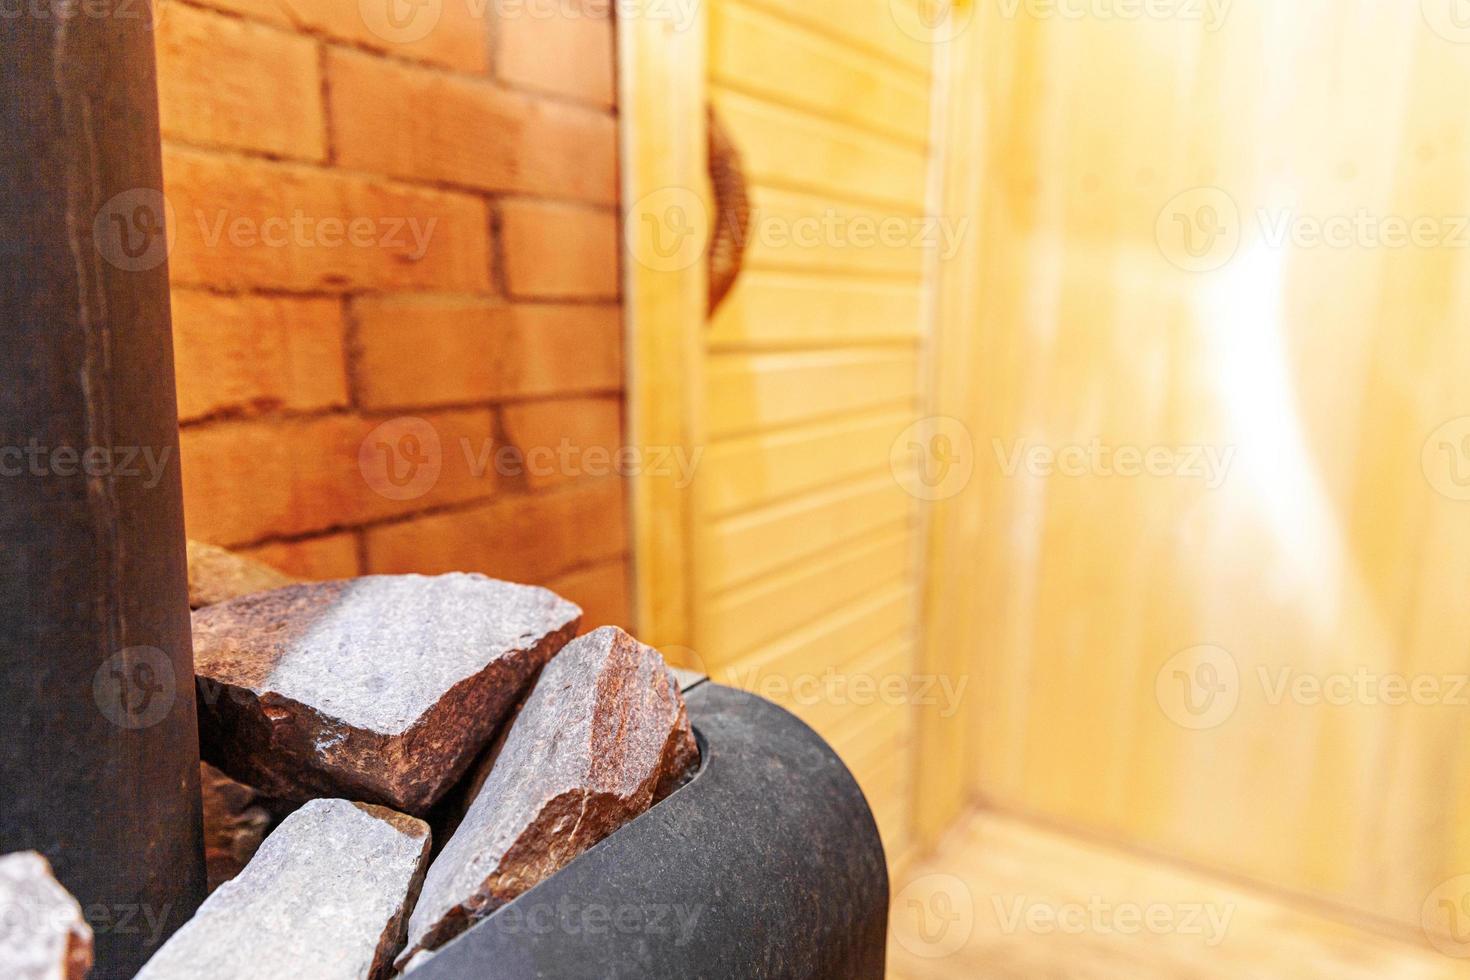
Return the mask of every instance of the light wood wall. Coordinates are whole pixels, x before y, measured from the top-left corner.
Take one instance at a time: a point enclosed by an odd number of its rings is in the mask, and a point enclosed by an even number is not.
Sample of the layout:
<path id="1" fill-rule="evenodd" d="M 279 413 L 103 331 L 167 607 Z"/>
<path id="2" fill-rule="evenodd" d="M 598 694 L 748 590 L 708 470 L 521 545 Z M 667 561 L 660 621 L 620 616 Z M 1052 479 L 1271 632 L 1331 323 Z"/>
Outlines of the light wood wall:
<path id="1" fill-rule="evenodd" d="M 712 0 L 709 4 L 709 95 L 743 157 L 755 214 L 746 272 L 705 336 L 707 450 L 699 471 L 693 645 L 699 659 L 717 678 L 767 695 L 812 724 L 843 755 L 871 800 L 892 858 L 906 852 L 912 841 L 916 642 L 920 596 L 917 500 L 903 487 L 890 456 L 895 440 L 923 414 L 921 360 L 927 329 L 928 254 L 920 233 L 930 202 L 930 70 L 933 46 L 902 31 L 888 0 Z M 912 224 L 915 234 L 874 243 L 862 231 L 886 221 Z M 877 695 L 862 686 L 896 678 L 908 686 L 900 696 Z"/>
<path id="2" fill-rule="evenodd" d="M 1458 31 L 1444 4 L 1378 0 L 1235 0 L 1222 20 L 1035 17 L 983 3 L 962 42 L 975 52 L 979 244 L 968 392 L 952 402 L 973 431 L 978 481 L 972 509 L 957 527 L 976 557 L 955 598 L 976 610 L 964 641 L 976 655 L 974 784 L 986 802 L 1313 897 L 1411 929 L 1440 928 L 1470 888 L 1435 890 L 1470 871 L 1470 711 L 1460 679 L 1470 672 L 1470 427 L 1470 410 L 1470 118 L 1470 31 Z M 1085 462 L 1083 475 L 1004 469 L 1019 440 L 1023 447 L 1203 447 L 1231 460 L 1218 487 L 1195 475 L 1123 476 Z M 1397 676 L 1439 686 L 1438 704 L 1313 703 L 1314 696 L 1274 698 L 1283 670 L 1288 678 L 1367 677 L 1392 699 Z M 1273 241 L 1281 220 L 1352 219 L 1346 246 Z M 1370 236 L 1424 218 L 1420 243 L 1391 247 Z"/>

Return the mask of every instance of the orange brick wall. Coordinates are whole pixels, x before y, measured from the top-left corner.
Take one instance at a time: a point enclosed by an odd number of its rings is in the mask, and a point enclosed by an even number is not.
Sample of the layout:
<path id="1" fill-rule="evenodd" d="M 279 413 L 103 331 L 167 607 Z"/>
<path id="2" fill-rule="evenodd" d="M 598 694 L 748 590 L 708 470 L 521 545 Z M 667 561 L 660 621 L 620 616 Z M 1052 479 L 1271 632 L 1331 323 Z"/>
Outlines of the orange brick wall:
<path id="1" fill-rule="evenodd" d="M 491 0 L 446 0 L 432 23 L 432 7 L 401 6 L 410 22 L 372 21 L 377 4 L 346 0 L 160 0 L 156 38 L 168 205 L 173 209 L 171 264 L 187 519 L 191 537 L 242 550 L 304 577 L 462 569 L 554 586 L 587 608 L 589 625 L 628 622 L 628 551 L 623 482 L 607 465 L 583 465 L 564 451 L 614 453 L 621 440 L 622 343 L 619 301 L 613 30 L 605 3 L 501 4 Z"/>

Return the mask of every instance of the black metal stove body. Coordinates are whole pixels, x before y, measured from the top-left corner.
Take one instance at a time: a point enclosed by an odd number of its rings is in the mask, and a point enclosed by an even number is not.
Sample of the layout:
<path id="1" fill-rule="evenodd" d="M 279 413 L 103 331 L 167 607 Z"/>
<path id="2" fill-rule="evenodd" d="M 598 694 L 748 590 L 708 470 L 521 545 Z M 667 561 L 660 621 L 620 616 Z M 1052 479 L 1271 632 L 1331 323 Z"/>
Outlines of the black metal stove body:
<path id="1" fill-rule="evenodd" d="M 455 941 L 409 974 L 414 980 L 465 980 L 469 978 L 667 978 L 671 980 L 756 980 L 763 978 L 883 980 L 889 893 L 886 861 L 874 821 L 862 792 L 840 760 L 819 736 L 788 712 L 750 694 L 706 682 L 685 691 L 703 756 L 700 772 L 690 784 Z"/>

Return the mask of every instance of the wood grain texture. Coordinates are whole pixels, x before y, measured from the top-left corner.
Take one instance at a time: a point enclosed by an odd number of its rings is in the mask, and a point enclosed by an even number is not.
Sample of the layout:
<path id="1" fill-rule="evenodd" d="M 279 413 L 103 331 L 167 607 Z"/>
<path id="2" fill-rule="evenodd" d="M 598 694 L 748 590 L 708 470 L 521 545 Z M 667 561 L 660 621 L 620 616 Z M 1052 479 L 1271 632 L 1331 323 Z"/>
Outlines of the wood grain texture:
<path id="1" fill-rule="evenodd" d="M 919 355 L 930 329 L 928 253 L 930 48 L 904 33 L 888 0 L 800 3 L 777 0 L 713 0 L 709 20 L 709 92 L 745 161 L 753 216 L 746 272 L 707 328 L 703 358 L 706 453 L 698 474 L 694 632 L 698 660 L 719 679 L 755 691 L 790 709 L 821 732 L 849 764 L 875 809 L 889 853 L 910 849 L 913 796 L 916 639 L 919 628 L 918 501 L 904 490 L 891 447 L 924 411 Z"/>
<path id="2" fill-rule="evenodd" d="M 968 37 L 979 63 L 978 241 L 969 425 L 975 440 L 978 489 L 968 517 L 975 562 L 964 593 L 977 611 L 976 785 L 988 801 L 1413 928 L 1450 926 L 1436 889 L 1470 871 L 1470 794 L 1461 678 L 1470 672 L 1470 512 L 1463 498 L 1470 445 L 1464 439 L 1470 392 L 1465 376 L 1470 267 L 1458 228 L 1469 204 L 1470 131 L 1452 93 L 1470 83 L 1470 59 L 1418 4 L 1303 2 L 1290 5 L 1248 0 L 1212 30 L 1196 21 L 1002 18 L 985 4 Z M 1229 457 L 1221 479 L 1175 469 L 1135 476 L 1093 461 L 1072 474 L 1015 461 L 1014 450 L 1097 446 Z M 1396 685 L 1429 684 L 1428 703 L 1390 703 Z M 1428 237 L 1392 245 L 1393 227 L 1418 224 Z M 1175 656 L 1203 645 L 1219 649 L 1212 660 Z M 1315 227 L 1337 228 L 1337 245 L 1312 237 Z"/>
<path id="3" fill-rule="evenodd" d="M 660 18 L 629 17 L 618 26 L 620 152 L 622 156 L 623 286 L 628 358 L 627 438 L 629 446 L 695 449 L 703 440 L 701 331 L 707 306 L 707 268 L 697 253 L 686 262 L 664 263 L 639 235 L 645 227 L 661 228 L 669 207 L 708 211 L 704 25 L 703 5 L 695 5 L 687 30 L 671 32 Z M 694 489 L 673 477 L 644 469 L 629 481 L 634 569 L 633 603 L 640 637 L 686 667 L 694 663 L 671 653 L 674 647 L 687 648 L 693 641 Z"/>
<path id="4" fill-rule="evenodd" d="M 1161 861 L 1114 850 L 1005 816 L 977 815 L 946 839 L 937 855 L 906 870 L 895 880 L 888 975 L 895 980 L 1032 980 L 1041 976 L 1083 980 L 1233 980 L 1244 977 L 1275 980 L 1459 980 L 1470 975 L 1470 963 L 1437 954 L 1425 946 L 1341 924 L 1310 908 Z M 1152 927 L 1130 920 L 1133 910 L 1154 915 Z"/>

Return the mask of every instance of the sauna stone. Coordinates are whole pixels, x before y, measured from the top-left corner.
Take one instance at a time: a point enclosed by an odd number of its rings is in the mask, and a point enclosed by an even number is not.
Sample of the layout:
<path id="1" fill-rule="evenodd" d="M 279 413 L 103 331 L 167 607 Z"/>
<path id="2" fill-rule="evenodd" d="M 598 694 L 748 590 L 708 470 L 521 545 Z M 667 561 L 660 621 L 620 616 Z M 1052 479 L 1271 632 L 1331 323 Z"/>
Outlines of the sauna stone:
<path id="1" fill-rule="evenodd" d="M 292 584 L 295 580 L 271 567 L 221 548 L 190 540 L 187 545 L 189 602 L 192 610 L 245 595 L 276 589 Z"/>
<path id="2" fill-rule="evenodd" d="M 209 889 L 213 891 L 226 881 L 235 877 L 245 868 L 269 832 L 271 816 L 261 795 L 254 789 L 230 778 L 207 763 L 200 763 L 205 854 Z"/>
<path id="3" fill-rule="evenodd" d="M 93 934 L 83 915 L 80 905 L 54 877 L 49 863 L 40 853 L 20 852 L 0 857 L 0 975 L 9 980 L 80 980 L 88 974 L 93 960 Z"/>
<path id="4" fill-rule="evenodd" d="M 314 980 L 358 980 L 389 977 L 392 958 L 402 944 L 405 917 L 420 884 L 430 848 L 430 832 L 422 821 L 381 807 L 338 800 L 315 800 L 293 813 L 269 836 L 242 874 L 219 888 L 145 966 L 135 980 L 244 980 L 248 978 L 309 976 Z"/>
<path id="5" fill-rule="evenodd" d="M 194 640 L 201 742 L 205 760 L 270 797 L 301 801 L 321 797 L 341 797 L 384 805 L 422 816 L 467 770 L 538 670 L 577 633 L 581 609 L 548 591 L 467 574 L 438 576 L 380 576 L 344 581 L 295 585 L 210 606 L 194 613 Z"/>
<path id="6" fill-rule="evenodd" d="M 658 652 L 610 626 L 573 641 L 547 665 L 492 760 L 489 773 L 456 832 L 430 867 L 422 895 L 410 921 L 408 948 L 399 961 L 402 967 L 422 950 L 433 950 L 545 879 L 678 787 L 696 763 L 698 752 L 678 685 Z"/>

